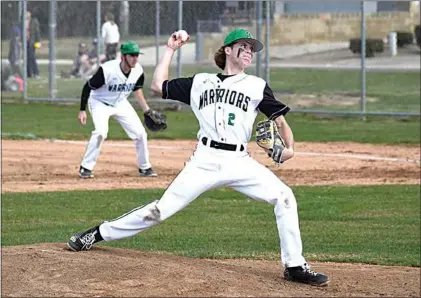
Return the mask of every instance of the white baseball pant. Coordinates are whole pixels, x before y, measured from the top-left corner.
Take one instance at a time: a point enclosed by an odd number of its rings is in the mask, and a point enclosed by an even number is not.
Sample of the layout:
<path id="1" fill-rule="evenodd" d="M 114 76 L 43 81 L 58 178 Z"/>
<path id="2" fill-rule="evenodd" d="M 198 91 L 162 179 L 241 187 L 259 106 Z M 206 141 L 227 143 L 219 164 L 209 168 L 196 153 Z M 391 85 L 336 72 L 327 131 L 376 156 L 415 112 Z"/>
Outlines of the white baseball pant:
<path id="1" fill-rule="evenodd" d="M 103 142 L 107 137 L 109 126 L 108 122 L 110 117 L 111 117 L 118 121 L 130 139 L 134 141 L 136 150 L 138 167 L 143 170 L 147 169 L 151 167 L 149 160 L 149 153 L 147 145 L 147 133 L 140 120 L 138 115 L 128 100 L 123 100 L 116 104 L 116 106 L 109 106 L 100 101 L 91 98 L 88 103 L 90 112 L 95 129 L 92 133 L 80 166 L 92 171 L 97 162 Z"/>
<path id="2" fill-rule="evenodd" d="M 288 267 L 301 266 L 306 262 L 302 254 L 302 248 L 296 199 L 291 189 L 286 185 L 271 171 L 250 157 L 246 151 L 227 151 L 210 148 L 199 143 L 193 155 L 179 174 L 167 189 L 160 200 L 151 203 L 132 210 L 116 219 L 101 224 L 99 229 L 104 241 L 112 241 L 132 236 L 163 221 L 184 208 L 204 192 L 219 187 L 226 186 L 236 190 L 258 201 L 265 201 L 273 205 L 280 241 L 282 262 Z"/>

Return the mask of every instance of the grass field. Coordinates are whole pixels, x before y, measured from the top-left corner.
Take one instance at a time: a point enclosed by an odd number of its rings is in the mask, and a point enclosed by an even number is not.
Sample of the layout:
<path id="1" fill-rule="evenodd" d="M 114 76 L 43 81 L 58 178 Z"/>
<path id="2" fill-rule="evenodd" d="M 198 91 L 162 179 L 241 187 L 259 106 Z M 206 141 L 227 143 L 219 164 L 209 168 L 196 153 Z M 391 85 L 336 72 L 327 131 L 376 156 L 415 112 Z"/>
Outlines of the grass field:
<path id="1" fill-rule="evenodd" d="M 369 143 L 400 144 L 420 144 L 420 122 L 418 117 L 408 118 L 381 118 L 373 116 L 364 121 L 356 117 L 324 117 L 301 114 L 288 114 L 287 119 L 293 130 L 297 141 L 351 141 Z M 26 104 L 2 104 L 2 137 L 11 139 L 34 138 L 87 139 L 94 128 L 90 117 L 86 127 L 80 126 L 77 117 L 79 107 L 77 104 L 71 105 L 62 105 L 42 103 L 28 103 Z M 149 139 L 195 139 L 199 126 L 193 112 L 188 110 L 180 112 L 166 111 L 169 127 L 165 131 L 156 133 L 148 132 Z M 128 139 L 124 131 L 116 121 L 111 118 L 108 139 Z M 264 118 L 261 113 L 257 120 Z M 142 120 L 142 115 L 139 111 Z"/>
<path id="2" fill-rule="evenodd" d="M 298 187 L 294 189 L 299 205 L 301 228 L 305 254 L 311 260 L 372 263 L 376 264 L 420 266 L 419 252 L 420 244 L 420 186 L 402 186 L 327 187 Z M 107 245 L 160 252 L 168 252 L 190 257 L 227 258 L 259 258 L 279 260 L 279 240 L 272 206 L 251 200 L 236 192 L 226 189 L 207 192 L 182 211 L 160 225 L 128 239 L 106 244 Z M 156 199 L 162 194 L 163 190 L 115 190 L 111 191 L 86 191 L 39 193 L 2 194 L 2 245 L 17 245 L 44 242 L 65 242 L 73 233 L 97 224 L 104 220 L 115 218 L 133 208 Z"/>
<path id="3" fill-rule="evenodd" d="M 292 94 L 314 95 L 314 101 L 304 108 L 311 109 L 351 110 L 356 111 L 361 110 L 359 99 L 360 95 L 360 71 L 310 70 L 300 69 L 292 70 L 271 68 L 271 88 L 277 93 L 277 98 L 293 107 L 296 103 L 281 93 Z M 367 77 L 367 112 L 403 112 L 420 113 L 420 73 L 383 73 L 368 72 Z M 57 78 L 56 83 L 58 98 L 79 98 L 84 83 L 83 79 L 65 79 Z M 41 80 L 28 80 L 28 96 L 38 98 L 48 98 L 48 66 L 42 65 L 41 70 Z M 190 76 L 201 71 L 216 72 L 215 68 L 211 66 L 183 66 L 183 76 Z M 145 84 L 145 93 L 150 99 L 151 95 L 149 87 L 154 68 L 145 66 L 146 79 Z M 7 100 L 22 99 L 22 94 L 10 93 L 2 93 L 2 97 Z M 338 99 L 324 103 L 319 103 L 320 95 L 328 98 L 333 95 L 339 95 Z M 72 66 L 57 66 L 56 73 L 59 74 L 61 70 L 69 70 Z M 349 97 L 354 100 L 349 104 L 344 103 Z M 175 76 L 176 71 L 173 67 L 170 76 Z M 255 70 L 251 69 L 249 73 L 253 74 Z"/>

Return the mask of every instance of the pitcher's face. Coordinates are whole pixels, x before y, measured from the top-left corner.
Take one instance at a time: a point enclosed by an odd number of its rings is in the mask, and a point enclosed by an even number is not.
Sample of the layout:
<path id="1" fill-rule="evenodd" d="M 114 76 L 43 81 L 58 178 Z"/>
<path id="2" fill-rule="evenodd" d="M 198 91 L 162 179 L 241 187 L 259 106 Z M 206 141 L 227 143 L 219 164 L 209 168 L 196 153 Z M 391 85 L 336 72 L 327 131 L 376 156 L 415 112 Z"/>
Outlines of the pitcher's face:
<path id="1" fill-rule="evenodd" d="M 243 69 L 247 68 L 251 63 L 253 58 L 253 49 L 252 44 L 249 43 L 245 41 L 241 41 L 239 42 L 234 44 L 227 54 L 227 58 L 228 58 L 228 56 L 232 63 L 238 66 Z"/>

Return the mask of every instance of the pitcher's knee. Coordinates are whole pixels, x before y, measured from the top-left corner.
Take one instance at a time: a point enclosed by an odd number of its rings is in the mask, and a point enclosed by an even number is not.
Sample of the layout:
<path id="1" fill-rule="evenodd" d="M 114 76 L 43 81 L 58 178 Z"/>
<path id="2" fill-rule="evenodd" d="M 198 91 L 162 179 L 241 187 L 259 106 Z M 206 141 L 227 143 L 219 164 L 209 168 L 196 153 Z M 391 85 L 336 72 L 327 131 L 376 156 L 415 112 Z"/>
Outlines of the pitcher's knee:
<path id="1" fill-rule="evenodd" d="M 161 217 L 161 213 L 157 206 L 157 202 L 159 201 L 154 201 L 154 202 L 149 205 L 151 206 L 148 206 L 146 215 L 144 216 L 143 220 L 148 221 L 152 221 L 159 222 L 162 220 Z"/>
<path id="2" fill-rule="evenodd" d="M 281 197 L 283 201 L 283 203 L 287 208 L 292 206 L 296 206 L 296 201 L 295 196 L 291 188 L 289 187 L 287 187 L 282 190 L 282 195 Z"/>
<path id="3" fill-rule="evenodd" d="M 285 187 L 285 186 L 281 189 L 280 189 L 276 197 L 276 201 L 274 203 L 275 205 L 288 208 L 296 205 L 296 200 L 293 192 L 291 188 L 289 187 Z"/>

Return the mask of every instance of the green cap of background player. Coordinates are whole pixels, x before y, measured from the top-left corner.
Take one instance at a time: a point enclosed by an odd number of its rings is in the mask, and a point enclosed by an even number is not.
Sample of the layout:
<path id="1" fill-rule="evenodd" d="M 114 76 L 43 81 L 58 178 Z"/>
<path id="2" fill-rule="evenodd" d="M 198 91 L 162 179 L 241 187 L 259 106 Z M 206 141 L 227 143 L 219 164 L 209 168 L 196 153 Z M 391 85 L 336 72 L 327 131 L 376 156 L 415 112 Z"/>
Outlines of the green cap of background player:
<path id="1" fill-rule="evenodd" d="M 224 46 L 229 46 L 237 42 L 241 41 L 245 41 L 251 44 L 253 48 L 253 52 L 258 52 L 262 50 L 264 46 L 261 42 L 254 38 L 252 34 L 248 31 L 243 29 L 238 29 L 231 31 L 226 37 L 224 41 Z"/>
<path id="2" fill-rule="evenodd" d="M 137 55 L 139 54 L 143 54 L 140 50 L 139 44 L 131 41 L 125 43 L 120 46 L 120 50 L 121 54 L 133 54 Z"/>

